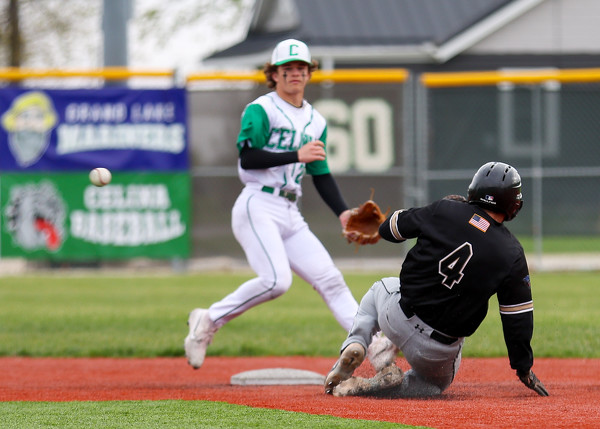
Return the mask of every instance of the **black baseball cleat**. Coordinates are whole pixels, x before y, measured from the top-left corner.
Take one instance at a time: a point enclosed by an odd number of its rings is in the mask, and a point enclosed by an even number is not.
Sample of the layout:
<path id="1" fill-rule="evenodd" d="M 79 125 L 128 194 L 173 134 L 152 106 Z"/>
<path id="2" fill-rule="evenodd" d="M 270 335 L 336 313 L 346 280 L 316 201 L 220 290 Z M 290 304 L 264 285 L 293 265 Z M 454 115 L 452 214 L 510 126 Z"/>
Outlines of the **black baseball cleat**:
<path id="1" fill-rule="evenodd" d="M 342 352 L 339 359 L 334 365 L 325 380 L 325 394 L 333 394 L 333 389 L 341 382 L 351 377 L 353 373 L 362 363 L 365 357 L 365 349 L 360 343 L 350 343 Z"/>

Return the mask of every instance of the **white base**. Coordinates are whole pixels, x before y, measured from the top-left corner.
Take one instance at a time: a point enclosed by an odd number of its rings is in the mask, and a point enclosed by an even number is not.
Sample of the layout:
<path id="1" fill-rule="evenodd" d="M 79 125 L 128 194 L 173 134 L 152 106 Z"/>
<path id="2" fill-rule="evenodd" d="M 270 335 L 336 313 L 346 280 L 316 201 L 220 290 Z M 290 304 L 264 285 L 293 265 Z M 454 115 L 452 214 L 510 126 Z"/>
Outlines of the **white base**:
<path id="1" fill-rule="evenodd" d="M 247 371 L 231 376 L 231 385 L 324 385 L 325 376 L 315 372 L 288 368 L 268 368 L 264 369 Z"/>

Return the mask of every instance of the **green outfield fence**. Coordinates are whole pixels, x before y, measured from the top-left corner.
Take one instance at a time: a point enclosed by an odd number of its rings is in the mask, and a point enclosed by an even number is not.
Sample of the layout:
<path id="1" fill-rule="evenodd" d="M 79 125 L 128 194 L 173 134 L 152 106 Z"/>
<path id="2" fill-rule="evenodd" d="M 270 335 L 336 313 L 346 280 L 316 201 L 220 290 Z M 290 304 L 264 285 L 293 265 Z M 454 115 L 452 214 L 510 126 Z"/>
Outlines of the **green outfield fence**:
<path id="1" fill-rule="evenodd" d="M 328 120 L 329 162 L 348 204 L 357 205 L 369 197 L 374 188 L 374 198 L 386 209 L 421 205 L 450 193 L 464 193 L 473 174 L 480 165 L 491 160 L 500 160 L 516 166 L 523 179 L 525 204 L 520 216 L 508 225 L 536 257 L 563 251 L 585 254 L 600 261 L 600 120 L 600 69 L 546 69 L 417 74 L 400 69 L 364 69 L 316 71 L 306 97 Z M 189 138 L 192 182 L 192 258 L 223 256 L 243 259 L 243 253 L 230 231 L 230 210 L 241 187 L 236 175 L 237 153 L 235 146 L 241 112 L 247 103 L 267 91 L 262 73 L 258 71 L 208 71 L 179 76 L 173 70 L 135 70 L 119 67 L 96 70 L 44 70 L 0 69 L 0 83 L 33 87 L 94 86 L 119 83 L 136 87 L 183 86 L 187 89 Z M 357 249 L 342 240 L 337 219 L 321 201 L 307 177 L 304 186 L 303 211 L 314 232 L 319 236 L 335 258 L 380 258 L 400 256 L 406 247 L 383 243 Z"/>

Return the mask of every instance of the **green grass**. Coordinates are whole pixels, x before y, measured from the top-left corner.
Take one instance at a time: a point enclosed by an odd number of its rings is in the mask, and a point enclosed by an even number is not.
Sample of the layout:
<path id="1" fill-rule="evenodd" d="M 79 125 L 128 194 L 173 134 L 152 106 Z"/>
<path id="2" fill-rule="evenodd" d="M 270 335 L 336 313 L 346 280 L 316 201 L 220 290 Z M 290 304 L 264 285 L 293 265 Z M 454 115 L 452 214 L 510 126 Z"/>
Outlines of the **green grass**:
<path id="1" fill-rule="evenodd" d="M 5 277 L 0 280 L 0 356 L 143 357 L 166 356 L 183 356 L 182 340 L 187 333 L 187 314 L 194 307 L 207 306 L 234 290 L 251 276 L 239 274 L 211 274 L 113 277 L 98 273 L 90 276 L 35 275 L 18 277 Z M 172 428 L 195 427 L 227 428 L 244 427 L 287 427 L 308 428 L 321 427 L 368 428 L 393 427 L 383 423 L 260 409 L 202 401 L 125 401 L 121 402 L 0 402 L 3 428 L 76 427 L 157 427 Z M 290 291 L 281 297 L 251 310 L 224 326 L 216 336 L 208 351 L 208 356 L 275 356 L 298 355 L 335 357 L 345 334 L 314 290 L 296 277 Z M 569 357 L 600 358 L 600 337 L 596 334 L 600 321 L 600 301 L 598 272 L 559 273 L 532 273 L 535 314 L 534 351 L 536 357 Z M 506 356 L 496 299 L 492 299 L 488 316 L 478 331 L 466 341 L 463 356 L 468 357 Z M 358 301 L 375 280 L 395 273 L 349 274 L 345 278 Z"/>
<path id="2" fill-rule="evenodd" d="M 39 428 L 74 428 L 78 429 L 107 427 L 116 428 L 235 428 L 319 428 L 360 429 L 413 428 L 415 427 L 382 422 L 347 419 L 337 417 L 240 406 L 217 402 L 199 401 L 170 401 L 159 401 L 51 402 L 8 402 L 0 403 L 0 413 L 2 413 L 2 427 L 6 429 Z"/>
<path id="3" fill-rule="evenodd" d="M 3 278 L 0 293 L 0 356 L 146 357 L 167 356 L 183 356 L 182 342 L 187 332 L 187 314 L 193 307 L 205 307 L 237 288 L 249 276 L 237 274 L 200 274 L 190 275 L 143 277 L 73 276 L 32 276 Z M 281 297 L 252 309 L 223 327 L 208 350 L 208 356 L 262 356 L 271 355 L 336 356 L 345 334 L 318 295 L 309 285 L 295 277 L 292 289 Z M 536 356 L 571 357 L 600 357 L 600 336 L 596 335 L 596 328 L 600 323 L 600 296 L 597 292 L 598 272 L 574 273 L 532 273 L 535 313 L 534 345 Z M 488 316 L 478 331 L 466 343 L 463 356 L 506 356 L 496 301 L 492 298 Z M 352 274 L 345 277 L 358 301 L 381 274 Z"/>
<path id="4" fill-rule="evenodd" d="M 598 285 L 600 287 L 600 278 L 598 272 L 574 272 L 572 273 L 535 273 L 531 275 L 534 304 L 534 334 L 532 345 L 536 357 L 551 357 L 566 358 L 570 357 L 591 358 L 600 358 L 600 338 L 597 334 L 600 321 Z M 464 356 L 506 356 L 506 350 L 503 339 L 499 315 L 497 311 L 497 301 L 494 297 L 490 302 L 490 310 L 480 329 L 466 341 Z"/>
<path id="5" fill-rule="evenodd" d="M 548 236 L 544 235 L 542 243 L 542 247 L 545 254 L 599 253 L 600 251 L 600 239 L 597 235 L 583 236 Z M 526 253 L 534 253 L 535 249 L 534 241 L 531 236 L 518 236 L 519 239 Z"/>
<path id="6" fill-rule="evenodd" d="M 249 276 L 209 274 L 188 276 L 114 278 L 110 277 L 27 277 L 3 279 L 0 294 L 0 355 L 23 356 L 64 356 L 89 357 L 103 356 L 128 357 L 183 356 L 183 339 L 187 333 L 187 315 L 192 308 L 206 306 L 236 289 Z M 209 355 L 281 355 L 334 356 L 345 334 L 317 294 L 304 282 L 297 280 L 290 292 L 282 297 L 253 309 L 224 327 L 209 350 Z"/>

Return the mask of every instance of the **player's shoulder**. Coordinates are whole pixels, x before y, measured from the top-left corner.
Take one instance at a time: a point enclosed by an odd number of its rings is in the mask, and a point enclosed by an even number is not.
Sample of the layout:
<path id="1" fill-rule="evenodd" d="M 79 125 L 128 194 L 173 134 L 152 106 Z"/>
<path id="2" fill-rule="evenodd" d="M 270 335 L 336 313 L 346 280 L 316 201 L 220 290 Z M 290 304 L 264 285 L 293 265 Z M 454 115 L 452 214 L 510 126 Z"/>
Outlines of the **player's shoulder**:
<path id="1" fill-rule="evenodd" d="M 476 226 L 481 225 L 486 231 L 496 223 L 483 212 L 477 209 L 477 207 L 467 202 L 444 198 L 433 202 L 427 207 L 433 217 L 446 223 L 450 223 L 457 226 L 462 225 L 468 230 L 467 225 Z"/>
<path id="2" fill-rule="evenodd" d="M 264 94 L 249 103 L 248 103 L 247 107 L 252 106 L 260 106 L 264 108 L 266 108 L 267 105 L 272 104 L 272 100 L 268 97 L 268 94 Z"/>
<path id="3" fill-rule="evenodd" d="M 321 132 L 327 128 L 327 121 L 323 115 L 311 104 L 305 100 L 305 108 L 307 112 L 311 117 L 311 121 L 317 129 L 321 130 Z"/>
<path id="4" fill-rule="evenodd" d="M 251 118 L 254 120 L 262 118 L 267 118 L 268 116 L 267 111 L 261 101 L 259 101 L 260 97 L 259 98 L 247 104 L 244 109 L 241 116 L 247 120 Z"/>
<path id="5" fill-rule="evenodd" d="M 277 96 L 275 92 L 271 92 L 258 97 L 247 106 L 246 109 L 252 108 L 255 112 L 259 112 L 269 118 L 270 122 L 271 121 L 280 114 L 281 108 L 278 104 L 279 97 Z"/>
<path id="6" fill-rule="evenodd" d="M 514 253 L 519 258 L 525 255 L 525 253 L 522 245 L 518 238 L 505 226 L 507 225 L 501 224 L 504 237 L 503 238 L 505 241 L 507 248 L 511 248 Z"/>
<path id="7" fill-rule="evenodd" d="M 326 120 L 324 116 L 313 106 L 309 104 L 310 107 L 313 111 L 313 120 L 318 123 L 322 124 L 324 127 L 326 124 Z"/>
<path id="8" fill-rule="evenodd" d="M 435 212 L 454 213 L 458 211 L 469 212 L 474 211 L 470 204 L 465 201 L 459 201 L 455 199 L 443 198 L 444 199 L 437 200 L 431 203 L 430 205 Z"/>

